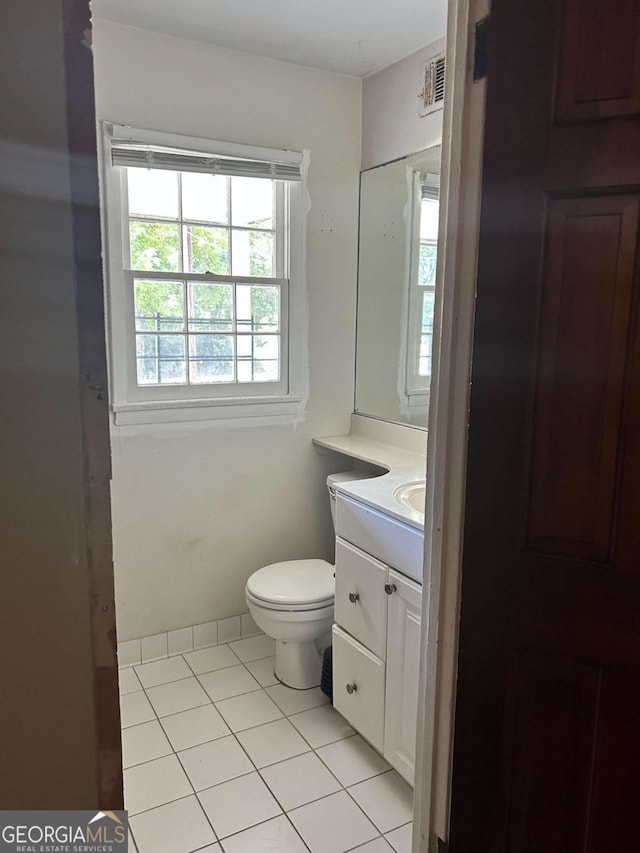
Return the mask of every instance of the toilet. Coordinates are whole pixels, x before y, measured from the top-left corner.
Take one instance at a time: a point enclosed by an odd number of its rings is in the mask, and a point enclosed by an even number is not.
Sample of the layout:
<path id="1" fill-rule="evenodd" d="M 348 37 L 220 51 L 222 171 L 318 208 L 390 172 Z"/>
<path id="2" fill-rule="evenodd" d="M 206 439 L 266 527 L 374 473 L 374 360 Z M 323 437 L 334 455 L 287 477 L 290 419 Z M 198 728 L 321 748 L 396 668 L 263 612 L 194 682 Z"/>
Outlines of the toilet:
<path id="1" fill-rule="evenodd" d="M 321 679 L 322 657 L 319 647 L 320 640 L 330 631 L 333 622 L 335 585 L 334 566 L 321 558 L 280 562 L 265 566 L 251 575 L 246 585 L 246 601 L 251 616 L 264 633 L 276 640 L 275 676 L 284 684 L 295 689 L 307 689 L 319 685 Z M 335 528 L 335 495 L 334 486 L 338 483 L 366 478 L 372 475 L 363 472 L 349 471 L 331 475 L 327 479 L 331 505 L 332 520 Z"/>

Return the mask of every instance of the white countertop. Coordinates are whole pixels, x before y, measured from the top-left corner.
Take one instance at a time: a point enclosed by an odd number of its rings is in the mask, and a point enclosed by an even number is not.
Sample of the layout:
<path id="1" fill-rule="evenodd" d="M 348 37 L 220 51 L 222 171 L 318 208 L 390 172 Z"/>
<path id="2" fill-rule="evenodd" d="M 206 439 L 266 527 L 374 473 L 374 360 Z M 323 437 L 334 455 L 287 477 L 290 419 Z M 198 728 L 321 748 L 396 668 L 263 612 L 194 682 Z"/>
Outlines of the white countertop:
<path id="1" fill-rule="evenodd" d="M 337 484 L 336 488 L 338 492 L 368 505 L 396 519 L 422 531 L 424 530 L 424 513 L 419 512 L 400 502 L 394 497 L 395 490 L 406 484 L 418 481 L 424 482 L 426 474 L 426 454 L 405 449 L 352 431 L 346 435 L 313 438 L 313 444 L 386 469 L 387 473 L 367 479 Z"/>

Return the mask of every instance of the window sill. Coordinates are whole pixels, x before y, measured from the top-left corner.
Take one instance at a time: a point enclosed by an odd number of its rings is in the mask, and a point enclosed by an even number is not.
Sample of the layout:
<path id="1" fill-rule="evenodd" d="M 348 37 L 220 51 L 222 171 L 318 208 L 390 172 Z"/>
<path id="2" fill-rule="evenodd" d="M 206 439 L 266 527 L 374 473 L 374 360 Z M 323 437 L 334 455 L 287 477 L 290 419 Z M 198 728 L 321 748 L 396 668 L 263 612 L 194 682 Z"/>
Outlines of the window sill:
<path id="1" fill-rule="evenodd" d="M 115 426 L 193 421 L 264 418 L 283 420 L 289 420 L 298 413 L 301 397 L 296 394 L 276 397 L 247 397 L 185 400 L 144 401 L 112 404 L 112 409 Z"/>

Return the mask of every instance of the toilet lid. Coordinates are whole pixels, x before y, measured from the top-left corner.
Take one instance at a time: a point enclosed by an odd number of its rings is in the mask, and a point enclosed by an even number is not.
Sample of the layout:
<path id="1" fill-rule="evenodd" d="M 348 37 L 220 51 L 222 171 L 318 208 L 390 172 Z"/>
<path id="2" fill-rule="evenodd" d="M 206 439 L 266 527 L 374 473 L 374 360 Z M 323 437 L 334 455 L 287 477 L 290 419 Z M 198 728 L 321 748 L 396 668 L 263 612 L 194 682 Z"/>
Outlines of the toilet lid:
<path id="1" fill-rule="evenodd" d="M 247 590 L 253 597 L 269 602 L 285 605 L 305 605 L 333 601 L 335 589 L 334 566 L 323 560 L 312 559 L 308 560 L 288 561 L 265 566 L 254 573 L 247 582 Z"/>

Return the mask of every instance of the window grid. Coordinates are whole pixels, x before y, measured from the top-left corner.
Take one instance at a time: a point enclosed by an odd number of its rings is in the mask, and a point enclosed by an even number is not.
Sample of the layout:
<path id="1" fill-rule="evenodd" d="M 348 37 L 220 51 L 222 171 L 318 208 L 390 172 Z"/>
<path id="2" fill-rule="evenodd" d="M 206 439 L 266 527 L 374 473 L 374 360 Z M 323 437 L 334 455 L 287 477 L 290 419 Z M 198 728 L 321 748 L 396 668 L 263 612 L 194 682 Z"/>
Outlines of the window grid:
<path id="1" fill-rule="evenodd" d="M 272 278 L 243 277 L 229 275 L 233 269 L 234 232 L 271 234 L 271 272 L 282 269 L 283 187 L 277 188 L 281 182 L 271 181 L 271 228 L 263 228 L 259 224 L 233 225 L 233 179 L 226 177 L 226 222 L 210 219 L 185 218 L 182 173 L 177 172 L 177 217 L 129 213 L 126 173 L 124 179 L 127 231 L 123 247 L 131 265 L 130 229 L 133 222 L 176 225 L 177 230 L 178 270 L 161 271 L 141 269 L 125 271 L 129 278 L 132 295 L 137 282 L 179 282 L 182 289 L 182 328 L 175 328 L 179 323 L 176 316 L 146 315 L 139 313 L 133 294 L 136 378 L 139 387 L 176 385 L 201 386 L 206 384 L 277 383 L 282 380 L 282 334 L 283 280 Z M 226 232 L 226 275 L 193 273 L 194 259 L 190 238 L 192 226 L 220 229 Z M 218 320 L 211 317 L 195 318 L 193 277 L 200 284 L 226 284 L 231 286 L 232 300 L 230 318 Z M 272 289 L 276 295 L 275 322 L 267 323 L 253 317 L 239 319 L 238 304 L 238 285 Z M 197 370 L 212 364 L 229 364 L 229 372 L 216 376 L 210 371 L 205 378 L 197 375 Z M 214 355 L 206 348 L 228 343 L 226 350 Z M 162 366 L 172 364 L 177 368 L 173 376 L 163 371 Z M 155 319 L 156 329 L 140 328 L 140 324 Z M 209 326 L 206 331 L 197 331 L 198 324 Z M 202 350 L 198 345 L 198 341 L 208 341 Z M 241 341 L 251 341 L 248 347 L 240 346 Z M 211 329 L 217 322 L 219 330 Z M 172 328 L 160 328 L 164 324 Z"/>
<path id="2" fill-rule="evenodd" d="M 422 292 L 421 307 L 420 342 L 418 360 L 418 376 L 427 377 L 431 375 L 432 367 L 433 319 L 433 310 L 435 295 L 435 262 L 428 283 L 423 283 L 422 276 L 418 276 L 418 286 Z M 420 243 L 420 249 L 427 248 L 437 250 L 437 241 L 422 239 Z"/>
<path id="3" fill-rule="evenodd" d="M 183 209 L 183 175 L 178 171 L 177 175 L 178 217 L 165 217 L 158 215 L 130 214 L 127 208 L 127 218 L 129 223 L 138 222 L 144 224 L 175 225 L 178 233 L 178 269 L 173 270 L 178 273 L 192 271 L 185 268 L 185 247 L 188 241 L 187 235 L 190 226 L 201 227 L 224 230 L 227 236 L 227 274 L 233 274 L 233 232 L 258 233 L 272 235 L 272 274 L 278 267 L 278 234 L 281 227 L 278 218 L 279 199 L 276 192 L 272 192 L 272 228 L 266 228 L 260 225 L 235 225 L 232 220 L 232 210 L 234 186 L 232 178 L 225 176 L 226 186 L 226 221 L 198 219 L 184 216 Z M 130 263 L 131 247 L 128 233 L 126 243 Z M 271 181 L 273 190 L 277 182 Z"/>
<path id="4" fill-rule="evenodd" d="M 286 281 L 275 279 L 238 278 L 202 275 L 194 281 L 192 276 L 165 276 L 129 271 L 134 302 L 137 377 L 140 385 L 189 384 L 202 385 L 208 382 L 192 375 L 194 363 L 230 362 L 231 374 L 219 379 L 210 378 L 208 384 L 243 382 L 278 382 L 281 378 L 282 348 L 282 307 Z M 137 283 L 162 283 L 181 286 L 182 314 L 142 314 L 135 307 Z M 196 287 L 230 288 L 231 302 L 227 317 L 197 317 L 193 295 Z M 273 322 L 255 317 L 251 303 L 255 292 L 271 292 L 275 309 Z M 228 340 L 232 344 L 229 354 L 210 355 L 199 353 L 192 345 L 197 341 L 207 339 L 212 343 Z M 184 362 L 184 378 L 162 381 L 161 362 Z M 168 342 L 179 338 L 184 340 L 177 353 L 163 353 L 163 338 Z M 153 372 L 159 381 L 142 381 L 140 368 L 154 361 Z M 238 288 L 243 288 L 244 303 L 249 298 L 249 317 L 238 308 Z M 238 376 L 238 364 L 250 364 L 250 376 Z M 264 376 L 259 376 L 259 366 L 271 365 L 273 369 Z M 250 353 L 244 353 L 239 341 L 250 341 Z M 150 339 L 154 339 L 153 352 L 144 349 Z M 149 328 L 147 323 L 154 323 L 155 327 Z M 264 347 L 268 353 L 258 352 Z M 197 330 L 205 325 L 210 328 Z"/>
<path id="5" fill-rule="evenodd" d="M 420 406 L 428 396 L 432 366 L 433 320 L 436 282 L 439 204 L 437 199 L 425 196 L 423 192 L 424 175 L 416 171 L 414 175 L 411 232 L 411 263 L 409 273 L 409 301 L 406 362 L 405 367 L 405 390 L 408 406 Z"/>

